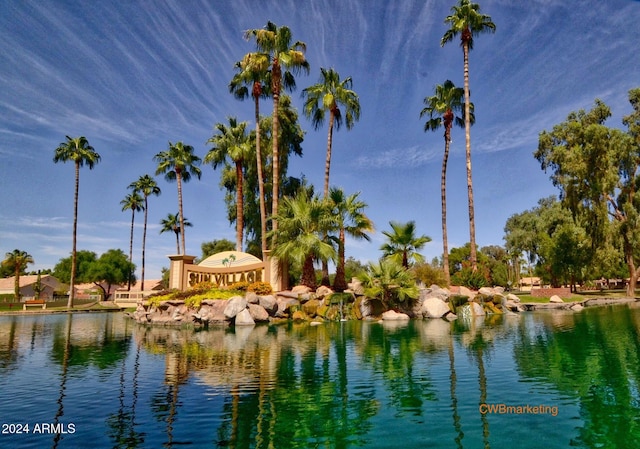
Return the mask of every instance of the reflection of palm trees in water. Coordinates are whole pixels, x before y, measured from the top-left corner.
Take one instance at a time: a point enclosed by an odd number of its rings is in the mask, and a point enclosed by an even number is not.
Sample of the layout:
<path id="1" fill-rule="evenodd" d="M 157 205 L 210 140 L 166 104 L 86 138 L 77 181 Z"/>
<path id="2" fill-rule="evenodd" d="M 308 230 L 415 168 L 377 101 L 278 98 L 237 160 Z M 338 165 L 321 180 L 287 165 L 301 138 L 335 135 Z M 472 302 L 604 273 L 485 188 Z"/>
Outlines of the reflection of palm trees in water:
<path id="1" fill-rule="evenodd" d="M 485 340 L 482 327 L 476 329 L 476 325 L 481 322 L 484 324 L 485 317 L 476 317 L 474 316 L 470 318 L 471 322 L 471 327 L 470 331 L 473 339 L 469 345 L 472 357 L 476 359 L 478 366 L 479 396 L 479 406 L 487 403 L 487 380 L 483 357 L 485 349 L 490 345 L 489 341 Z M 489 437 L 490 433 L 488 418 L 486 414 L 480 413 L 480 417 L 482 425 L 483 444 L 485 449 L 490 449 Z"/>
<path id="2" fill-rule="evenodd" d="M 63 402 L 65 395 L 69 359 L 70 355 L 70 340 L 73 314 L 67 314 L 67 327 L 65 335 L 65 344 L 63 354 L 63 359 L 61 376 L 60 387 L 60 394 L 57 401 L 58 405 L 58 410 L 54 418 L 54 424 L 57 429 L 61 418 L 64 413 L 63 408 Z M 61 439 L 62 433 L 56 433 L 53 442 L 53 449 L 57 448 Z"/>
<path id="3" fill-rule="evenodd" d="M 17 344 L 16 335 L 16 330 L 17 324 L 15 318 L 11 321 L 9 333 L 8 337 L 6 341 L 6 350 L 4 346 L 4 341 L 0 341 L 0 351 L 0 369 L 4 370 L 10 367 L 16 363 L 18 356 Z"/>
<path id="4" fill-rule="evenodd" d="M 118 397 L 119 401 L 119 407 L 116 415 L 111 415 L 107 420 L 107 424 L 112 430 L 110 436 L 115 442 L 114 448 L 125 448 L 130 449 L 135 448 L 144 443 L 144 433 L 136 431 L 135 427 L 136 409 L 138 394 L 138 380 L 140 365 L 140 355 L 141 345 L 138 341 L 136 345 L 136 354 L 134 363 L 132 385 L 132 401 L 128 411 L 125 402 L 126 368 L 126 358 L 122 358 L 122 366 L 119 379 L 120 385 L 120 389 Z"/>
<path id="5" fill-rule="evenodd" d="M 479 375 L 478 380 L 479 378 L 480 397 L 479 404 L 487 404 L 487 381 L 483 358 L 483 348 L 479 347 L 477 350 L 478 367 Z M 480 414 L 481 419 L 483 432 L 483 442 L 486 449 L 490 449 L 489 438 L 489 424 L 488 419 L 486 414 L 482 413 Z"/>
<path id="6" fill-rule="evenodd" d="M 456 436 L 454 440 L 456 443 L 456 447 L 462 449 L 462 440 L 464 436 L 462 429 L 460 416 L 458 413 L 456 390 L 457 378 L 455 367 L 455 351 L 454 347 L 453 336 L 449 337 L 449 346 L 448 350 L 450 365 L 450 391 L 453 422 L 453 425 L 456 432 Z"/>
<path id="7" fill-rule="evenodd" d="M 165 357 L 166 366 L 165 369 L 165 383 L 168 389 L 153 396 L 151 406 L 158 421 L 166 421 L 166 428 L 167 440 L 162 447 L 172 447 L 177 444 L 186 444 L 182 442 L 174 442 L 173 437 L 174 423 L 177 416 L 178 407 L 181 405 L 178 400 L 180 385 L 185 382 L 189 375 L 188 358 L 181 352 L 168 351 Z"/>

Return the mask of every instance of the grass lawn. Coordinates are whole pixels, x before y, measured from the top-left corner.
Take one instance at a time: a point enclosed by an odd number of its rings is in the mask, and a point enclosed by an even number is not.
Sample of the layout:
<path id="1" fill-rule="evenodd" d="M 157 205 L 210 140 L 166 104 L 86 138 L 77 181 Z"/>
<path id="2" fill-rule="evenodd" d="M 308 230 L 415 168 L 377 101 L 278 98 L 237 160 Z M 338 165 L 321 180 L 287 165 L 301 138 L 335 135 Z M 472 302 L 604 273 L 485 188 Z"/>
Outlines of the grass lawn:
<path id="1" fill-rule="evenodd" d="M 94 300 L 75 300 L 73 310 L 90 310 L 94 311 L 113 310 L 120 310 L 120 308 L 112 305 L 114 303 L 101 303 Z M 21 303 L 6 301 L 2 301 L 0 304 L 0 312 L 23 311 L 23 307 Z M 67 300 L 59 300 L 57 301 L 47 301 L 46 305 L 47 305 L 46 311 L 67 311 Z M 26 312 L 40 312 L 42 311 L 41 307 L 35 306 L 28 307 Z"/>
<path id="2" fill-rule="evenodd" d="M 563 298 L 563 302 L 575 302 L 598 298 L 626 298 L 627 296 L 625 290 L 608 290 L 606 291 L 593 290 L 589 291 L 579 291 L 578 293 L 574 293 L 570 298 Z M 550 298 L 551 297 L 535 297 L 529 294 L 525 294 L 515 293 L 523 303 L 548 303 Z M 640 296 L 640 291 L 636 291 L 636 297 Z"/>

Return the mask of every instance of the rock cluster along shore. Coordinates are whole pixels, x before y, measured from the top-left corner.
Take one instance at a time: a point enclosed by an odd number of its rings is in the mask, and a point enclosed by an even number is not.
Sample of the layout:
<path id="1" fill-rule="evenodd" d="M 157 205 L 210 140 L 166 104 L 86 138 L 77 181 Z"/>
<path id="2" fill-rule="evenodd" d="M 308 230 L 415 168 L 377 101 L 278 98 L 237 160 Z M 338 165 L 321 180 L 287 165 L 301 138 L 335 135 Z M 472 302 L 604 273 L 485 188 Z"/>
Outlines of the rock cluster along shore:
<path id="1" fill-rule="evenodd" d="M 157 306 L 146 306 L 142 303 L 138 303 L 137 310 L 129 315 L 139 323 L 162 324 L 183 324 L 204 325 L 215 324 L 240 326 L 289 320 L 311 322 L 312 324 L 343 319 L 382 320 L 389 321 L 408 320 L 413 318 L 456 319 L 455 310 L 459 307 L 468 304 L 470 314 L 480 316 L 489 313 L 509 313 L 526 311 L 518 297 L 512 294 L 506 294 L 502 288 L 482 288 L 477 292 L 461 287 L 456 288 L 456 292 L 436 286 L 421 289 L 420 297 L 409 306 L 401 307 L 395 310 L 386 310 L 380 300 L 365 298 L 361 284 L 354 280 L 345 293 L 335 293 L 327 287 L 321 287 L 314 291 L 304 286 L 298 286 L 289 291 L 284 291 L 271 295 L 259 295 L 249 292 L 242 296 L 236 296 L 229 299 L 204 299 L 197 309 L 187 307 L 184 301 L 178 300 L 165 301 Z"/>

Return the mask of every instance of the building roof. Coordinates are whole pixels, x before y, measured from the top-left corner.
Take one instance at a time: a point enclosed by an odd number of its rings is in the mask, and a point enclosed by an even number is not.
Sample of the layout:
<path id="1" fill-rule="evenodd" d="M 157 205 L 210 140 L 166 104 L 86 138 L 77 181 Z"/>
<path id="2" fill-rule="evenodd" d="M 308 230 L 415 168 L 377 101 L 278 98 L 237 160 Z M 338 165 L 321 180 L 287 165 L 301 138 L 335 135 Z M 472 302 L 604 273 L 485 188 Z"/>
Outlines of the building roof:
<path id="1" fill-rule="evenodd" d="M 15 275 L 7 278 L 0 278 L 0 293 L 6 292 L 13 293 L 15 286 Z M 41 284 L 57 289 L 63 284 L 58 279 L 51 275 L 41 275 Z M 36 283 L 37 281 L 38 275 L 23 275 L 19 277 L 19 287 L 22 288 Z"/>
<path id="2" fill-rule="evenodd" d="M 162 279 L 145 279 L 145 291 L 154 290 L 158 290 L 158 291 L 163 289 L 162 284 Z M 141 291 L 141 284 L 138 280 L 136 283 L 132 284 L 130 291 Z M 127 290 L 127 284 L 117 286 L 117 290 L 121 291 L 123 290 Z"/>

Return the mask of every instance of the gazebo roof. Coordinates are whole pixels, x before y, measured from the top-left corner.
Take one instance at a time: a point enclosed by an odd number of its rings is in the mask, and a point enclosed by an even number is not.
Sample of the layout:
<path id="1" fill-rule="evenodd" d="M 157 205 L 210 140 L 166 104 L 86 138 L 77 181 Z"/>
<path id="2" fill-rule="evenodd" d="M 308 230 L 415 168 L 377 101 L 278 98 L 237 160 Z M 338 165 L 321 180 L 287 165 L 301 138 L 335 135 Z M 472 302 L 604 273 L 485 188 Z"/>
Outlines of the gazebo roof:
<path id="1" fill-rule="evenodd" d="M 262 263 L 262 260 L 248 253 L 235 251 L 225 251 L 213 255 L 200 262 L 197 266 L 206 267 L 226 267 L 230 266 L 237 267 L 241 267 L 247 265 L 252 265 L 258 263 Z"/>

